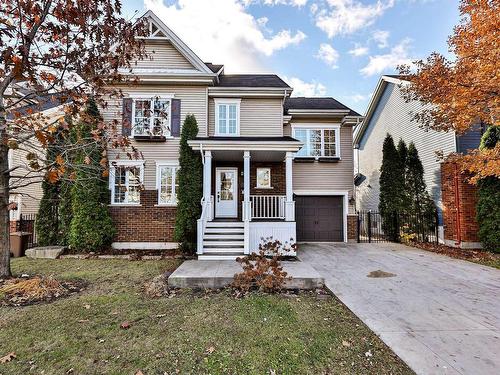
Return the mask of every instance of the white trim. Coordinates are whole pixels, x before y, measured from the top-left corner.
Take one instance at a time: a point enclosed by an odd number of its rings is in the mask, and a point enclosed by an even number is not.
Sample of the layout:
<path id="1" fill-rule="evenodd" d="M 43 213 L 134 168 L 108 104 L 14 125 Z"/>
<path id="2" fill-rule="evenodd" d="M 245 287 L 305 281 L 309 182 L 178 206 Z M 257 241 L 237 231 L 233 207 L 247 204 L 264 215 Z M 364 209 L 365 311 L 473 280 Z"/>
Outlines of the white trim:
<path id="1" fill-rule="evenodd" d="M 111 246 L 113 249 L 126 250 L 163 250 L 178 249 L 178 243 L 174 242 L 113 242 Z"/>
<path id="2" fill-rule="evenodd" d="M 344 242 L 346 243 L 348 242 L 347 233 L 348 205 L 349 203 L 348 201 L 349 191 L 339 191 L 317 190 L 295 190 L 293 194 L 300 196 L 343 196 L 343 232 Z"/>
<path id="3" fill-rule="evenodd" d="M 241 99 L 229 98 L 214 98 L 215 112 L 215 136 L 231 136 L 238 137 L 240 134 L 240 115 Z M 227 114 L 226 121 L 226 127 L 229 132 L 229 110 L 228 105 L 236 105 L 236 133 L 219 133 L 219 105 L 226 105 L 226 116 Z"/>
<path id="4" fill-rule="evenodd" d="M 133 167 L 138 167 L 140 172 L 139 177 L 139 183 L 143 185 L 144 179 L 144 168 L 145 160 L 114 160 L 109 162 L 110 167 L 109 176 L 109 185 L 108 185 L 111 195 L 110 206 L 141 206 L 140 201 L 137 203 L 132 203 L 127 201 L 123 202 L 114 202 L 115 184 L 115 171 L 116 167 L 126 166 Z M 126 193 L 126 198 L 127 200 L 128 193 Z M 126 180 L 126 186 L 128 183 Z"/>
<path id="5" fill-rule="evenodd" d="M 168 120 L 167 127 L 170 134 L 161 134 L 168 138 L 173 138 L 171 126 L 172 122 L 172 115 L 171 111 L 172 107 L 172 100 L 175 96 L 172 94 L 158 95 L 154 95 L 142 93 L 136 93 L 130 96 L 132 99 L 132 120 L 131 137 L 133 138 L 135 135 L 135 121 L 136 113 L 135 109 L 137 100 L 146 101 L 148 98 L 150 101 L 150 116 L 149 131 L 153 130 L 155 117 L 154 116 L 154 105 L 156 100 L 163 101 L 169 101 L 168 110 Z"/>
<path id="6" fill-rule="evenodd" d="M 214 151 L 219 150 L 254 151 L 286 151 L 297 152 L 302 147 L 302 143 L 297 141 L 260 141 L 256 136 L 256 140 L 249 141 L 245 140 L 239 140 L 236 136 L 235 139 L 230 141 L 212 140 L 209 139 L 205 140 L 191 140 L 187 142 L 193 150 L 199 150 L 203 147 L 203 150 L 210 150 Z"/>
<path id="7" fill-rule="evenodd" d="M 180 167 L 178 162 L 166 162 L 156 161 L 156 180 L 157 198 L 157 202 L 156 206 L 160 207 L 167 206 L 177 206 L 177 196 L 175 184 L 177 174 Z M 161 190 L 161 180 L 160 182 L 161 174 L 160 170 L 164 167 L 168 167 L 173 168 L 172 181 L 172 196 L 176 202 L 168 202 L 164 203 L 160 202 Z"/>
<path id="8" fill-rule="evenodd" d="M 340 141 L 341 133 L 341 126 L 338 124 L 326 124 L 304 123 L 300 124 L 291 124 L 292 137 L 296 138 L 295 137 L 295 133 L 296 129 L 311 130 L 321 130 L 321 156 L 315 156 L 316 161 L 320 158 L 336 158 L 341 159 L 341 146 Z M 336 153 L 335 156 L 325 156 L 324 153 L 325 150 L 324 145 L 324 134 L 323 130 L 335 130 L 335 149 Z M 293 156 L 296 158 L 309 158 L 314 156 L 308 155 L 297 155 L 297 154 Z"/>

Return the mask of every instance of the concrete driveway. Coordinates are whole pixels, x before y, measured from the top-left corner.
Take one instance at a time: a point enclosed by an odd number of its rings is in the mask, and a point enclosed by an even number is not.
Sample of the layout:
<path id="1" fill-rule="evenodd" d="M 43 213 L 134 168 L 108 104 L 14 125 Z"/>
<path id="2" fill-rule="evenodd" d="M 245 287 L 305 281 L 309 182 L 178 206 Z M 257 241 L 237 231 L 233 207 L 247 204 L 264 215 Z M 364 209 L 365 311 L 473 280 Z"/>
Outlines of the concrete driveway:
<path id="1" fill-rule="evenodd" d="M 327 287 L 337 295 L 339 299 L 370 327 L 386 344 L 418 374 L 500 374 L 500 271 L 495 269 L 415 249 L 397 244 L 302 244 L 299 249 L 299 256 L 301 260 L 310 264 L 324 277 Z M 377 269 L 397 275 L 392 277 L 374 278 L 366 276 Z"/>

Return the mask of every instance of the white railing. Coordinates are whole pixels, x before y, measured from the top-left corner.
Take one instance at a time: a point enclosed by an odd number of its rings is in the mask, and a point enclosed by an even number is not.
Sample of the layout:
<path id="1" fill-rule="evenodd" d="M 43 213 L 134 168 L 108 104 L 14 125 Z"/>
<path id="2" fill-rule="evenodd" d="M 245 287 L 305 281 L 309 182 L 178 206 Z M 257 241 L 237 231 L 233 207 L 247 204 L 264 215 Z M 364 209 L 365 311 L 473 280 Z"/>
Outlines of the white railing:
<path id="1" fill-rule="evenodd" d="M 206 201 L 203 197 L 201 203 L 202 207 L 202 211 L 200 217 L 197 221 L 197 254 L 203 254 L 203 238 L 207 222 L 212 220 L 212 206 L 211 202 L 214 199 L 210 199 L 210 201 Z"/>
<path id="2" fill-rule="evenodd" d="M 285 206 L 286 196 L 272 195 L 251 195 L 250 198 L 251 203 L 251 207 L 252 219 L 285 219 Z"/>

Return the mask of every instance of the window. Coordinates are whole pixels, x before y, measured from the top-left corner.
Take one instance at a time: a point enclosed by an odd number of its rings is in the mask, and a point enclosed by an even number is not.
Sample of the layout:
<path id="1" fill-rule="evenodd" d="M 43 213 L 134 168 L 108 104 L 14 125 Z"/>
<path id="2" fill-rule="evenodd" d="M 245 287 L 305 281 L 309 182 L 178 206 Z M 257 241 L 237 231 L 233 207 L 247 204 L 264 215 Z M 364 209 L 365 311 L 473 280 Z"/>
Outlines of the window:
<path id="1" fill-rule="evenodd" d="M 239 134 L 240 99 L 232 100 L 221 100 L 215 99 L 216 113 L 216 127 L 215 134 L 222 136 L 238 136 Z"/>
<path id="2" fill-rule="evenodd" d="M 259 188 L 271 188 L 271 169 L 269 168 L 257 168 L 256 173 L 256 187 Z"/>
<path id="3" fill-rule="evenodd" d="M 293 130 L 294 137 L 305 145 L 297 152 L 296 157 L 340 157 L 339 127 L 331 128 L 333 127 L 325 128 L 312 128 L 298 127 Z"/>
<path id="4" fill-rule="evenodd" d="M 111 167 L 110 181 L 111 189 L 111 204 L 140 204 L 140 194 L 143 177 L 143 166 L 142 162 L 121 162 Z"/>
<path id="5" fill-rule="evenodd" d="M 179 167 L 175 165 L 161 165 L 161 164 L 157 166 L 157 178 L 158 200 L 158 204 L 163 205 L 177 205 L 177 198 L 176 193 L 178 189 L 178 173 Z"/>
<path id="6" fill-rule="evenodd" d="M 171 134 L 170 128 L 171 110 L 171 99 L 167 98 L 154 97 L 152 98 L 139 98 L 134 100 L 133 115 L 133 121 L 132 136 L 170 136 Z"/>

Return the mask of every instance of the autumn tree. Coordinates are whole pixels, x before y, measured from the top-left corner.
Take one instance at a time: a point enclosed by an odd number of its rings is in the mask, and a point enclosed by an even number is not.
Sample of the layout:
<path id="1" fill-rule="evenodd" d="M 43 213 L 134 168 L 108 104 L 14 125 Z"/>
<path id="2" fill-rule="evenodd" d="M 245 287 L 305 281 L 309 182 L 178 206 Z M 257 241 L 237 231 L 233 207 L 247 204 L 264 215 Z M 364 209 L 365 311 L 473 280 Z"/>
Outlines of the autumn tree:
<path id="1" fill-rule="evenodd" d="M 55 157 L 55 162 L 46 163 L 44 151 L 54 142 L 55 134 L 60 127 L 71 131 L 71 122 L 64 121 L 64 116 L 56 118 L 49 116 L 42 111 L 47 101 L 57 101 L 66 116 L 78 116 L 91 94 L 100 106 L 106 106 L 106 97 L 122 97 L 121 91 L 115 83 L 125 84 L 135 79 L 131 74 L 132 61 L 144 57 L 143 43 L 136 36 L 146 33 L 144 22 L 133 23 L 121 16 L 121 4 L 119 0 L 3 0 L 0 4 L 0 278 L 10 276 L 9 243 L 9 192 L 39 180 L 40 176 L 53 183 L 66 176 L 76 179 L 78 164 L 71 161 L 70 156 L 78 145 L 68 145 Z M 94 142 L 101 144 L 103 149 L 112 148 L 126 151 L 129 144 L 127 138 L 116 132 L 117 120 L 107 123 L 101 120 L 97 126 L 99 133 L 93 134 Z M 8 150 L 25 154 L 27 167 L 8 167 Z M 106 152 L 101 155 L 103 165 L 107 165 Z M 134 150 L 127 152 L 135 156 Z"/>
<path id="2" fill-rule="evenodd" d="M 412 71 L 409 66 L 400 66 L 400 73 L 412 83 L 403 89 L 407 101 L 417 100 L 424 104 L 424 109 L 414 114 L 415 119 L 424 127 L 440 131 L 455 131 L 460 135 L 479 123 L 499 126 L 500 112 L 500 76 L 499 72 L 500 50 L 498 43 L 500 39 L 500 2 L 496 0 L 462 0 L 460 4 L 461 20 L 448 40 L 449 50 L 453 56 L 451 60 L 435 51 L 425 61 L 421 60 L 414 63 L 417 70 Z M 500 143 L 490 149 L 477 150 L 466 156 L 453 156 L 460 164 L 463 170 L 473 173 L 472 183 L 484 177 L 491 176 L 500 177 Z"/>

